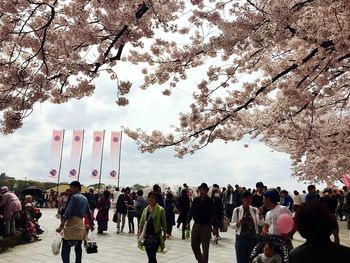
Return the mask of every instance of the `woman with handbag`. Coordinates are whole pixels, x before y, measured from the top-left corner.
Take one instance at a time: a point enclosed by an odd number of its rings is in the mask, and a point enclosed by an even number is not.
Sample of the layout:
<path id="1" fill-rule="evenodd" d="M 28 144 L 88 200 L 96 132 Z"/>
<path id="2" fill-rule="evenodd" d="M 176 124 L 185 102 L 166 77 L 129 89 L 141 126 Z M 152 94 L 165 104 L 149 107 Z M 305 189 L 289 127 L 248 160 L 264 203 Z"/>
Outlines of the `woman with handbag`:
<path id="1" fill-rule="evenodd" d="M 148 194 L 148 201 L 149 205 L 145 208 L 142 214 L 138 233 L 139 247 L 141 248 L 145 248 L 148 258 L 148 263 L 157 263 L 156 256 L 157 251 L 163 251 L 165 247 L 166 231 L 167 227 L 166 222 L 165 210 L 161 206 L 157 204 L 157 192 L 153 191 Z"/>
<path id="2" fill-rule="evenodd" d="M 103 234 L 103 231 L 107 231 L 108 227 L 109 216 L 110 202 L 110 192 L 107 190 L 106 189 L 103 193 L 103 197 L 98 201 L 97 206 L 98 212 L 96 218 L 96 219 L 98 223 L 98 234 Z"/>

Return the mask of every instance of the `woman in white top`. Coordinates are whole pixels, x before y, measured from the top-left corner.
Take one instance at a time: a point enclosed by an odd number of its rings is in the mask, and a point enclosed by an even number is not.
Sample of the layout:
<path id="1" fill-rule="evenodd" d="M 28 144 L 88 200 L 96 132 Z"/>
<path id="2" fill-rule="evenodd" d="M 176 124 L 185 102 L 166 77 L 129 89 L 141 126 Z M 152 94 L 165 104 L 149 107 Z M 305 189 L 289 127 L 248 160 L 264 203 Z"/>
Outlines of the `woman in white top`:
<path id="1" fill-rule="evenodd" d="M 242 205 L 234 209 L 232 218 L 233 226 L 236 230 L 236 235 L 235 246 L 237 263 L 248 263 L 250 255 L 253 249 L 256 244 L 258 235 L 259 233 L 258 226 L 261 226 L 265 223 L 261 214 L 259 214 L 259 210 L 251 205 L 251 192 L 245 191 L 242 195 Z"/>
<path id="2" fill-rule="evenodd" d="M 293 211 L 296 212 L 297 212 L 298 209 L 302 203 L 302 197 L 299 193 L 298 191 L 294 190 L 293 193 L 294 195 L 293 200 L 294 202 L 293 207 Z"/>

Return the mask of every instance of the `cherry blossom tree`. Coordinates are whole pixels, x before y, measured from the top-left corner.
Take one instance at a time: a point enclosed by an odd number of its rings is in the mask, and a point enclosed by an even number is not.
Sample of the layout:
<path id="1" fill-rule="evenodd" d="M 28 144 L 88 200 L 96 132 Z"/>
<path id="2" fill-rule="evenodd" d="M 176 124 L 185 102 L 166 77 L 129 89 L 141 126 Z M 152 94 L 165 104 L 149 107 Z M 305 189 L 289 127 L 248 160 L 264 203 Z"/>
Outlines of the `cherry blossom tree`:
<path id="1" fill-rule="evenodd" d="M 151 152 L 158 148 L 174 145 L 179 157 L 202 148 L 215 140 L 232 141 L 240 140 L 247 136 L 260 139 L 275 150 L 289 153 L 293 162 L 294 175 L 299 179 L 320 182 L 328 182 L 340 179 L 343 173 L 349 171 L 349 107 L 348 102 L 349 96 L 350 24 L 347 18 L 350 14 L 350 5 L 345 1 L 231 1 L 216 3 L 215 9 L 208 7 L 208 2 L 196 1 L 197 9 L 189 19 L 199 28 L 204 26 L 217 29 L 216 35 L 206 38 L 198 32 L 192 35 L 193 43 L 184 50 L 171 48 L 165 61 L 158 59 L 159 65 L 155 73 L 146 75 L 145 84 L 170 80 L 170 87 L 176 86 L 178 79 L 185 78 L 188 68 L 202 66 L 208 58 L 212 57 L 222 61 L 208 67 L 207 77 L 200 83 L 189 112 L 180 115 L 180 125 L 175 128 L 175 134 L 164 134 L 158 131 L 148 134 L 140 130 L 133 131 L 126 129 L 127 133 L 139 143 L 141 150 Z M 239 78 L 256 73 L 256 80 L 239 83 Z M 169 50 L 170 43 L 157 44 L 152 48 L 158 50 Z M 153 64 L 157 59 L 150 53 L 143 54 Z M 170 73 L 178 73 L 179 78 L 170 79 Z M 168 72 L 168 80 L 163 72 Z"/>
<path id="2" fill-rule="evenodd" d="M 174 146 L 178 157 L 193 153 L 216 140 L 237 141 L 246 137 L 257 138 L 276 150 L 289 153 L 293 162 L 293 169 L 298 179 L 313 181 L 333 181 L 341 178 L 342 173 L 349 171 L 349 113 L 350 19 L 350 6 L 348 0 L 287 0 L 283 1 L 265 0 L 198 0 L 186 1 L 166 0 L 131 1 L 127 0 L 111 1 L 94 0 L 64 1 L 32 1 L 19 0 L 0 2 L 0 103 L 3 114 L 3 133 L 9 133 L 21 126 L 23 120 L 30 112 L 35 104 L 49 100 L 53 103 L 61 103 L 91 95 L 95 88 L 93 80 L 104 72 L 117 82 L 117 105 L 128 105 L 128 92 L 136 86 L 130 79 L 119 79 L 117 73 L 118 63 L 127 62 L 142 66 L 143 82 L 139 88 L 146 89 L 155 85 L 164 87 L 163 95 L 170 96 L 173 90 L 187 83 L 188 74 L 202 70 L 206 72 L 193 94 L 193 102 L 187 112 L 179 114 L 179 125 L 173 127 L 173 133 L 167 134 L 160 131 L 147 132 L 125 128 L 125 132 L 137 142 L 142 152 L 152 152 L 159 148 Z M 179 39 L 186 44 L 179 44 Z"/>
<path id="3" fill-rule="evenodd" d="M 117 63 L 120 59 L 125 45 L 129 45 L 136 48 L 144 46 L 144 40 L 153 38 L 155 29 L 170 31 L 176 27 L 170 23 L 177 19 L 176 13 L 183 9 L 184 5 L 181 1 L 131 1 L 127 0 L 119 1 L 81 0 L 74 1 L 40 0 L 11 0 L 0 2 L 0 109 L 3 113 L 2 120 L 2 133 L 10 133 L 22 126 L 22 120 L 31 113 L 35 104 L 47 101 L 54 103 L 64 103 L 71 99 L 79 99 L 92 94 L 95 88 L 93 81 L 104 72 L 117 81 L 119 99 L 118 104 L 123 105 L 127 104 L 127 100 L 122 96 L 128 93 L 131 86 L 130 82 L 117 79 L 115 71 Z"/>

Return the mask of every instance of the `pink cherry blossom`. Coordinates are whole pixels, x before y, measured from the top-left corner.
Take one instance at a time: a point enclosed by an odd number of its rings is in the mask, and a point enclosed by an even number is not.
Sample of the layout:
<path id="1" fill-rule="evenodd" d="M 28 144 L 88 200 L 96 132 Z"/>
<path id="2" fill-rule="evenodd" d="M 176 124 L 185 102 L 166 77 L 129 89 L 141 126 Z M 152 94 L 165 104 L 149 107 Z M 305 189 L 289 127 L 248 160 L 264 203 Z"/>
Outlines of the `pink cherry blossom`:
<path id="1" fill-rule="evenodd" d="M 30 115 L 35 104 L 46 102 L 61 103 L 91 95 L 96 87 L 93 81 L 103 72 L 116 82 L 116 104 L 126 106 L 133 98 L 128 96 L 134 86 L 133 79 L 119 79 L 117 60 L 143 66 L 138 75 L 143 79 L 140 89 L 146 89 L 155 85 L 163 85 L 163 95 L 170 96 L 173 88 L 189 86 L 188 78 L 192 72 L 207 72 L 198 83 L 190 107 L 179 115 L 179 123 L 175 126 L 172 134 L 164 134 L 160 131 L 147 133 L 139 129 L 133 130 L 125 128 L 125 132 L 136 141 L 142 152 L 153 152 L 159 148 L 173 146 L 179 158 L 196 151 L 217 140 L 236 141 L 246 138 L 257 138 L 275 150 L 290 154 L 294 174 L 298 179 L 319 182 L 335 181 L 350 170 L 349 102 L 350 92 L 349 80 L 350 54 L 350 6 L 347 0 L 320 0 L 304 1 L 300 0 L 268 1 L 264 0 L 242 1 L 199 0 L 185 1 L 178 0 L 160 1 L 132 1 L 128 0 L 110 1 L 55 1 L 20 1 L 0 1 L 0 108 L 2 112 L 1 131 L 6 134 L 21 127 L 23 119 Z"/>

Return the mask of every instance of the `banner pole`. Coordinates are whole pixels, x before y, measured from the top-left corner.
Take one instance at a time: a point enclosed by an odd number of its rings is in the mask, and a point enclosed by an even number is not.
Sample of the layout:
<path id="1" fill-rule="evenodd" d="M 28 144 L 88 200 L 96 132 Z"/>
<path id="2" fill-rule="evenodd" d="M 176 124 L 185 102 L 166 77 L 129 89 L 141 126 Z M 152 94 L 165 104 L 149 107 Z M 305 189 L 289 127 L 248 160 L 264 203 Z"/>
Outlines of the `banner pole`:
<path id="1" fill-rule="evenodd" d="M 119 157 L 118 172 L 118 181 L 117 186 L 119 189 L 120 183 L 120 169 L 121 163 L 120 165 L 121 161 L 121 154 L 122 138 L 122 132 L 121 130 L 120 139 L 120 144 L 119 153 Z"/>
<path id="2" fill-rule="evenodd" d="M 103 158 L 104 144 L 105 134 L 105 130 L 103 130 L 103 135 L 102 146 L 101 159 L 100 166 L 99 181 L 99 187 L 98 196 L 100 193 L 101 184 L 102 170 L 102 162 Z"/>
<path id="3" fill-rule="evenodd" d="M 82 145 L 81 149 L 80 158 L 78 170 L 78 181 L 80 181 L 80 174 L 82 159 L 83 150 L 84 136 L 84 130 L 82 130 Z"/>
<path id="4" fill-rule="evenodd" d="M 64 137 L 65 133 L 65 129 L 63 129 L 62 132 L 62 142 L 61 146 L 60 161 L 59 163 L 58 178 L 56 191 L 57 193 L 57 197 L 59 193 L 58 192 L 59 185 L 60 179 L 61 169 L 62 161 L 63 149 Z"/>

